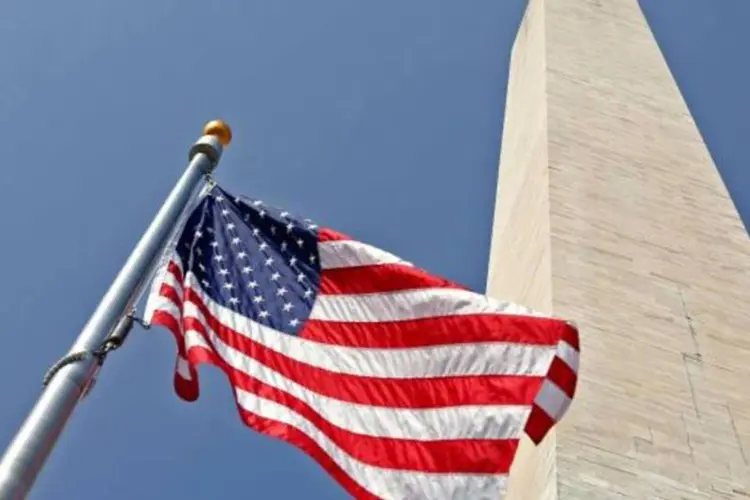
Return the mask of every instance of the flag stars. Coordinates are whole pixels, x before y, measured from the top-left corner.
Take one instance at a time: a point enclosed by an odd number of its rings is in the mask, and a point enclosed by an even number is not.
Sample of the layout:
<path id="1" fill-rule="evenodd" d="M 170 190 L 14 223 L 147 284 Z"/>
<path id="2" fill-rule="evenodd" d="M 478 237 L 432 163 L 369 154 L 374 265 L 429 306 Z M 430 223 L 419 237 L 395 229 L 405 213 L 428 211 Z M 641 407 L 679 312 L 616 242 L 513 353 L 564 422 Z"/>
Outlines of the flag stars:
<path id="1" fill-rule="evenodd" d="M 216 201 L 219 202 L 223 201 L 225 198 L 221 195 L 216 195 L 215 198 Z"/>
<path id="2" fill-rule="evenodd" d="M 287 334 L 294 334 L 304 326 L 317 293 L 320 255 L 316 250 L 314 229 L 318 228 L 311 219 L 297 218 L 288 211 L 271 207 L 262 202 L 228 195 L 217 197 L 214 190 L 209 206 L 211 213 L 198 224 L 188 224 L 178 247 L 182 262 L 190 262 L 189 269 L 196 275 L 196 287 L 235 314 L 240 314 L 266 327 L 271 327 Z"/>

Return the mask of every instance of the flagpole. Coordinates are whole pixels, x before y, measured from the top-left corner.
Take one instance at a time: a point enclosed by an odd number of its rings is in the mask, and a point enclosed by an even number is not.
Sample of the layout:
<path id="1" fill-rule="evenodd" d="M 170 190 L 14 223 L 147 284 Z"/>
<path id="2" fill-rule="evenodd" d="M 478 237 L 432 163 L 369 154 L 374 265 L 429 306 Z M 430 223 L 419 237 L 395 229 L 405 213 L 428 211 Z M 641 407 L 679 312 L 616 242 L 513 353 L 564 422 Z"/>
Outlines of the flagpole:
<path id="1" fill-rule="evenodd" d="M 172 231 L 199 184 L 217 165 L 225 146 L 231 141 L 231 130 L 223 121 L 211 121 L 204 128 L 204 134 L 190 149 L 189 164 L 86 324 L 68 354 L 53 366 L 42 393 L 0 461 L 0 500 L 20 500 L 26 497 L 77 404 L 92 386 L 106 353 L 119 345 L 132 326 L 131 310 L 147 282 L 150 271 L 163 250 Z"/>

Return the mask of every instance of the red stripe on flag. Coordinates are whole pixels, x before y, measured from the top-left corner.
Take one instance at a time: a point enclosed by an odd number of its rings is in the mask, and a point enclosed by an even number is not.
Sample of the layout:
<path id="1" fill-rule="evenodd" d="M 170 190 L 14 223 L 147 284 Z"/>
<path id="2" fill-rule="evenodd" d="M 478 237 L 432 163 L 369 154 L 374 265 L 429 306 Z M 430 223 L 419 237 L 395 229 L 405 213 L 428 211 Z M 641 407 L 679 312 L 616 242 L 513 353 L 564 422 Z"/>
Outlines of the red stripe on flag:
<path id="1" fill-rule="evenodd" d="M 184 356 L 185 352 L 184 349 L 184 345 L 179 320 L 171 315 L 170 313 L 160 310 L 156 310 L 153 315 L 151 321 L 151 325 L 160 325 L 168 329 L 173 335 L 177 344 L 179 354 Z"/>
<path id="2" fill-rule="evenodd" d="M 180 295 L 175 288 L 165 283 L 160 286 L 160 295 L 168 299 L 172 302 L 177 306 L 181 308 L 182 306 L 182 299 Z"/>
<path id="3" fill-rule="evenodd" d="M 577 380 L 577 374 L 560 358 L 556 356 L 553 359 L 548 372 L 547 378 L 562 390 L 568 397 L 573 398 L 575 392 Z"/>
<path id="4" fill-rule="evenodd" d="M 579 334 L 577 328 L 570 324 L 561 321 L 562 326 L 563 324 L 562 340 L 566 342 L 577 351 L 580 351 Z"/>
<path id="5" fill-rule="evenodd" d="M 333 230 L 328 228 L 321 228 L 318 232 L 318 242 L 339 241 L 351 241 L 352 239 L 348 236 L 342 233 Z"/>
<path id="6" fill-rule="evenodd" d="M 526 433 L 534 443 L 538 445 L 543 439 L 551 428 L 554 426 L 555 422 L 547 413 L 538 406 L 534 404 L 526 424 L 525 431 Z"/>
<path id="7" fill-rule="evenodd" d="M 466 288 L 446 279 L 434 276 L 420 269 L 400 264 L 385 264 L 381 265 L 364 266 L 327 269 L 322 272 L 319 293 L 329 295 L 369 293 L 380 293 L 415 289 L 438 288 L 464 289 Z"/>
<path id="8" fill-rule="evenodd" d="M 402 348 L 454 344 L 486 342 L 506 342 L 540 346 L 555 346 L 560 339 L 564 325 L 559 320 L 515 315 L 488 314 L 484 315 L 462 315 L 427 318 L 412 320 L 364 323 L 338 322 L 323 320 L 308 320 L 299 335 L 307 339 L 326 344 L 366 348 Z"/>
<path id="9" fill-rule="evenodd" d="M 177 278 L 178 282 L 182 283 L 183 281 L 183 274 L 181 268 L 172 260 L 170 260 L 167 267 L 167 271 L 171 273 Z"/>

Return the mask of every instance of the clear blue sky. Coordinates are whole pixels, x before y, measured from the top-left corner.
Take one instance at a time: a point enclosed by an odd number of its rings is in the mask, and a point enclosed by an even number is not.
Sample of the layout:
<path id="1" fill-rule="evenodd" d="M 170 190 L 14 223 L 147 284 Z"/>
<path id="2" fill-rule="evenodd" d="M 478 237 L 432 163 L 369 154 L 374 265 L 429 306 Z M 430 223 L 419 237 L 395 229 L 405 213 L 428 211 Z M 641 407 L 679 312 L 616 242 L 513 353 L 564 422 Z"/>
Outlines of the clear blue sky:
<path id="1" fill-rule="evenodd" d="M 3 157 L 0 208 L 4 286 L 0 288 L 2 406 L 0 410 L 0 447 L 4 448 L 38 395 L 42 373 L 71 343 L 184 166 L 187 150 L 207 119 L 223 117 L 233 125 L 235 138 L 216 176 L 227 189 L 265 199 L 386 248 L 426 268 L 483 290 L 509 52 L 522 13 L 522 0 L 435 1 L 269 0 L 162 0 L 35 2 L 8 0 L 0 17 L 0 141 Z M 192 405 L 179 401 L 172 390 L 174 343 L 166 331 L 137 329 L 124 349 L 111 356 L 95 391 L 79 409 L 31 496 L 36 499 L 87 499 L 346 498 L 343 492 L 313 461 L 287 444 L 254 434 L 240 425 L 226 380 L 214 368 L 202 370 L 202 398 Z M 747 223 L 750 219 L 750 155 L 748 151 L 750 4 L 747 0 L 643 0 L 644 8 L 714 157 Z"/>

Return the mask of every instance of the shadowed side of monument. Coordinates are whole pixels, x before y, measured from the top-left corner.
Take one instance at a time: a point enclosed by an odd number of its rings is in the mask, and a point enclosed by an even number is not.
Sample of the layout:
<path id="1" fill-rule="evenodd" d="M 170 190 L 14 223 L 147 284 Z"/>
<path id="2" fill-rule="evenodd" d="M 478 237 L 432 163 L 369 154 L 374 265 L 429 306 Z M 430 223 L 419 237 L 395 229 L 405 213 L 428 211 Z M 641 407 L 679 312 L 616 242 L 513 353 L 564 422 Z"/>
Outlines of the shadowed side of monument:
<path id="1" fill-rule="evenodd" d="M 552 307 L 549 232 L 549 192 L 548 188 L 547 123 L 545 80 L 545 33 L 535 26 L 543 26 L 544 6 L 542 2 L 532 2 L 524 14 L 511 57 L 500 164 L 501 165 L 494 218 L 487 285 L 487 293 L 499 299 L 514 300 L 541 311 L 550 311 Z M 537 498 L 556 498 L 555 433 L 554 429 L 537 448 L 526 436 L 522 440 L 511 471 L 508 498 L 528 499 Z"/>
<path id="2" fill-rule="evenodd" d="M 750 239 L 637 3 L 632 0 L 530 0 L 512 54 L 487 293 L 577 321 L 581 330 L 582 352 L 579 391 L 568 415 L 538 449 L 524 442 L 512 469 L 509 498 L 561 498 L 565 499 L 654 498 L 713 499 L 750 497 L 750 338 L 746 310 L 750 300 Z"/>

